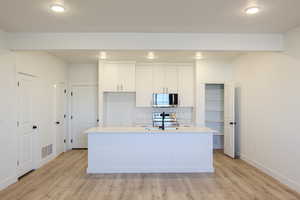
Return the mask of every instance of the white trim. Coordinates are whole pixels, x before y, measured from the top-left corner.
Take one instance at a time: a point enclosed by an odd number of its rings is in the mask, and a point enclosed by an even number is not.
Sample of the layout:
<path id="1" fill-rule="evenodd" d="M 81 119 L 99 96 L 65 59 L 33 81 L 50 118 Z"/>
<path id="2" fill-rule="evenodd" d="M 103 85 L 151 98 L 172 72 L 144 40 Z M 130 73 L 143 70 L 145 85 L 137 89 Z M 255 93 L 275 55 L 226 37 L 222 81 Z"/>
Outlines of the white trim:
<path id="1" fill-rule="evenodd" d="M 279 172 L 269 168 L 258 162 L 248 158 L 248 157 L 242 154 L 241 153 L 240 157 L 242 160 L 255 167 L 262 171 L 268 175 L 274 178 L 280 182 L 284 184 L 294 190 L 298 192 L 300 192 L 300 184 L 293 180 L 292 180 L 289 178 L 280 173 Z"/>
<path id="2" fill-rule="evenodd" d="M 211 51 L 284 51 L 284 42 L 283 34 L 278 33 L 262 34 L 242 34 L 220 33 L 8 33 L 8 45 L 10 49 L 15 50 L 98 50 L 102 49 L 107 50 L 188 50 Z"/>
<path id="3" fill-rule="evenodd" d="M 189 168 L 147 168 L 140 169 L 140 168 L 121 169 L 104 169 L 98 170 L 100 169 L 95 169 L 87 168 L 87 173 L 90 174 L 100 174 L 119 173 L 214 173 L 216 169 L 212 168 L 207 169 Z"/>
<path id="4" fill-rule="evenodd" d="M 111 61 L 107 60 L 109 61 L 100 61 L 102 60 L 98 61 L 101 62 L 105 64 L 135 64 L 138 62 L 134 61 L 116 61 L 118 60 L 114 61 L 113 60 Z"/>
<path id="5" fill-rule="evenodd" d="M 17 177 L 12 177 L 8 178 L 4 180 L 1 182 L 0 183 L 0 190 L 2 190 L 9 186 L 10 185 L 16 183 L 18 181 Z"/>
<path id="6" fill-rule="evenodd" d="M 191 67 L 195 67 L 195 62 L 156 62 L 152 61 L 154 62 L 137 62 L 136 64 L 137 68 L 139 66 L 146 66 L 161 65 L 169 65 L 181 67 L 182 65 L 183 67 L 187 66 Z"/>

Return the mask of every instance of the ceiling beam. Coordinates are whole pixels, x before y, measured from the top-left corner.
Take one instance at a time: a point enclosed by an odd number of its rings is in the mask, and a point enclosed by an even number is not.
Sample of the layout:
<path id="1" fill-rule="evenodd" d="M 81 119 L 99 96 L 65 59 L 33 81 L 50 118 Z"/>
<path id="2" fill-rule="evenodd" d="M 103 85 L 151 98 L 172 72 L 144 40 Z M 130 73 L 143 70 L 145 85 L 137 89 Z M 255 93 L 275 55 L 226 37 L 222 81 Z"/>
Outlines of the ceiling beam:
<path id="1" fill-rule="evenodd" d="M 283 35 L 279 34 L 197 34 L 175 33 L 9 33 L 9 46 L 11 50 L 98 50 L 102 49 L 107 50 L 147 50 L 151 49 L 156 50 L 190 50 L 213 51 L 283 51 Z"/>

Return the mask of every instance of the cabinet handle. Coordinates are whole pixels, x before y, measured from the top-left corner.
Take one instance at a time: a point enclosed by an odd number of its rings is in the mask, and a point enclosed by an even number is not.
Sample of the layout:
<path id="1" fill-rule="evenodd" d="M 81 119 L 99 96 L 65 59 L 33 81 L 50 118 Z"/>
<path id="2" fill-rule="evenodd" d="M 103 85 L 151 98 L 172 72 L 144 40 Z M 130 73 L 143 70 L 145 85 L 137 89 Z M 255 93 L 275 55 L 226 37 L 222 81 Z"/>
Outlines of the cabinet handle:
<path id="1" fill-rule="evenodd" d="M 121 84 L 121 91 L 123 91 L 123 84 Z"/>

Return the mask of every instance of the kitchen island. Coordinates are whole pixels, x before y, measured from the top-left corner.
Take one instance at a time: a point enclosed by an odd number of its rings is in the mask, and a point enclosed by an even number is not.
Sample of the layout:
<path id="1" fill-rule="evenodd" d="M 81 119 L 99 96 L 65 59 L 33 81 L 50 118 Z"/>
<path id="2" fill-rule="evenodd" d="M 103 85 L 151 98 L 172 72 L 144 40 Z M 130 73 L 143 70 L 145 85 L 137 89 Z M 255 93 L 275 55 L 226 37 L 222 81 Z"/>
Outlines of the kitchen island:
<path id="1" fill-rule="evenodd" d="M 88 135 L 88 166 L 87 173 L 176 173 L 189 173 L 214 172 L 213 163 L 213 130 L 203 127 L 182 127 L 175 129 L 170 129 L 162 130 L 154 128 L 132 127 L 96 127 L 85 131 Z"/>

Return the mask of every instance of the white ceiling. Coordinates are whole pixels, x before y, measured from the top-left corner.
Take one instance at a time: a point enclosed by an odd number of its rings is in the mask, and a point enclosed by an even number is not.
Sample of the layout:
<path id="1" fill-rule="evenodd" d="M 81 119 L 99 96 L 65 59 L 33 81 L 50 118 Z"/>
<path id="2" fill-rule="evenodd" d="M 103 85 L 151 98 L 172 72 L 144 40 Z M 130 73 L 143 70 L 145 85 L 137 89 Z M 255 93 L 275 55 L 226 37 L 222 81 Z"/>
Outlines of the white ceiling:
<path id="1" fill-rule="evenodd" d="M 213 33 L 249 33 L 284 32 L 300 24 L 300 0 L 65 0 L 68 12 L 62 14 L 52 13 L 48 10 L 51 0 L 1 0 L 0 13 L 0 29 L 12 32 L 176 32 Z M 262 12 L 254 16 L 246 16 L 243 9 L 256 4 L 262 8 Z"/>
<path id="2" fill-rule="evenodd" d="M 195 51 L 154 51 L 156 59 L 152 60 L 147 59 L 148 51 L 107 51 L 107 60 L 120 61 L 126 61 L 149 62 L 195 62 Z M 49 51 L 47 52 L 58 57 L 68 63 L 73 64 L 94 64 L 98 63 L 99 51 L 95 51 L 77 50 L 75 51 L 66 50 L 62 51 Z M 241 55 L 241 52 L 202 52 L 203 59 L 215 59 L 230 60 L 235 58 Z"/>

